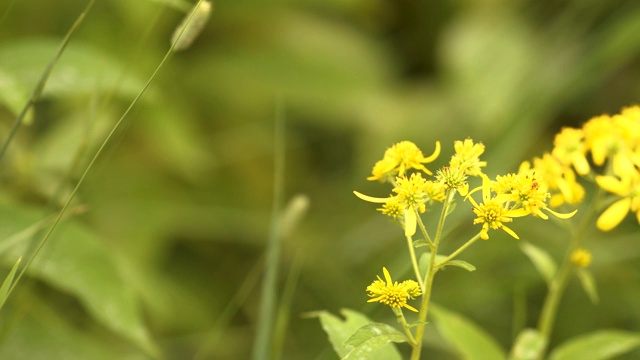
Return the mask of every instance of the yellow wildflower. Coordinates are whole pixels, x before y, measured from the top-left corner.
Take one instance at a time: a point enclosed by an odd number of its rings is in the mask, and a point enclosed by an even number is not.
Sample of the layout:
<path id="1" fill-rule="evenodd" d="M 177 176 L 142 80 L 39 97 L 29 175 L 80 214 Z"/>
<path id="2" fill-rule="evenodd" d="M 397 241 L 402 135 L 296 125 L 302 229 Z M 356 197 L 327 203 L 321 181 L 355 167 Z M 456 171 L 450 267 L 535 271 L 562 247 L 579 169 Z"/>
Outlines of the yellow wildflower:
<path id="1" fill-rule="evenodd" d="M 547 191 L 547 184 L 537 176 L 535 172 L 521 167 L 519 174 L 510 174 L 503 176 L 497 176 L 496 181 L 492 183 L 492 190 L 497 193 L 497 198 L 509 203 L 512 209 L 521 208 L 527 213 L 546 220 L 548 219 L 548 215 L 541 210 L 544 210 L 559 218 L 564 219 L 572 217 L 576 211 L 568 214 L 564 214 L 553 211 L 547 206 L 546 201 L 551 196 Z"/>
<path id="2" fill-rule="evenodd" d="M 370 298 L 367 302 L 379 302 L 387 305 L 393 308 L 401 308 L 403 307 L 415 312 L 418 312 L 418 310 L 407 304 L 407 300 L 419 296 L 421 293 L 418 283 L 412 280 L 407 280 L 400 283 L 392 281 L 390 274 L 387 269 L 383 267 L 384 280 L 377 276 L 377 280 L 367 287 L 366 289 Z"/>
<path id="3" fill-rule="evenodd" d="M 591 262 L 592 258 L 592 254 L 588 250 L 580 248 L 573 251 L 570 256 L 570 260 L 573 265 L 580 268 L 585 268 L 589 266 Z"/>
<path id="4" fill-rule="evenodd" d="M 563 204 L 575 205 L 582 201 L 585 193 L 584 189 L 577 181 L 575 173 L 570 167 L 564 165 L 549 153 L 545 153 L 542 158 L 534 158 L 533 163 L 533 169 L 540 177 L 544 181 L 551 196 L 549 203 L 551 207 L 557 207 Z M 518 173 L 530 170 L 530 164 L 524 161 Z"/>
<path id="5" fill-rule="evenodd" d="M 454 168 L 458 168 L 463 171 L 466 175 L 473 176 L 480 176 L 482 172 L 481 168 L 487 165 L 486 161 L 480 161 L 479 157 L 484 152 L 485 148 L 483 144 L 481 143 L 474 144 L 472 139 L 467 138 L 463 141 L 455 141 L 454 144 L 455 153 L 452 157 L 450 164 L 450 167 Z"/>
<path id="6" fill-rule="evenodd" d="M 437 171 L 436 178 L 439 183 L 443 184 L 445 189 L 455 189 L 463 196 L 467 195 L 469 186 L 467 180 L 467 176 L 464 170 L 457 166 L 446 166 L 441 169 Z"/>
<path id="7" fill-rule="evenodd" d="M 633 163 L 635 156 L 630 146 L 630 132 L 635 127 L 629 124 L 625 116 L 616 115 L 612 117 L 607 115 L 602 115 L 591 119 L 583 126 L 585 137 L 585 145 L 591 152 L 594 163 L 599 166 L 603 165 L 607 158 L 611 158 L 614 175 L 622 176 L 628 172 L 633 171 L 634 165 Z"/>
<path id="8" fill-rule="evenodd" d="M 385 214 L 392 216 L 396 218 L 401 214 L 404 221 L 405 236 L 411 236 L 415 234 L 417 225 L 417 212 L 424 213 L 426 209 L 426 203 L 433 201 L 441 201 L 440 190 L 437 190 L 437 185 L 424 179 L 420 173 L 414 173 L 408 178 L 405 176 L 400 176 L 396 178 L 396 187 L 392 190 L 396 195 L 385 198 L 378 198 L 365 195 L 354 190 L 354 194 L 361 199 L 369 202 L 376 203 L 385 204 L 380 210 Z M 437 197 L 432 198 L 432 194 Z"/>
<path id="9" fill-rule="evenodd" d="M 501 229 L 513 237 L 519 239 L 518 235 L 503 223 L 512 222 L 514 217 L 521 217 L 529 214 L 523 209 L 509 209 L 506 197 L 491 197 L 491 180 L 485 175 L 483 175 L 483 183 L 481 187 L 471 192 L 467 196 L 473 205 L 473 211 L 477 217 L 474 221 L 474 224 L 482 224 L 482 228 L 479 236 L 484 240 L 489 240 L 488 232 L 489 228 L 496 230 Z M 483 202 L 479 205 L 470 195 L 481 188 Z"/>
<path id="10" fill-rule="evenodd" d="M 636 213 L 637 220 L 640 224 L 640 172 L 636 169 L 635 173 L 629 174 L 620 179 L 612 176 L 600 176 L 596 177 L 596 183 L 603 189 L 622 197 L 608 207 L 600 216 L 595 225 L 601 230 L 608 231 L 616 227 L 627 215 L 630 211 Z"/>
<path id="11" fill-rule="evenodd" d="M 590 167 L 586 155 L 586 148 L 584 142 L 584 132 L 582 129 L 568 128 L 563 128 L 560 133 L 557 134 L 554 140 L 554 148 L 552 152 L 553 156 L 564 164 L 569 164 L 573 166 L 578 174 L 585 175 L 590 172 Z"/>
<path id="12" fill-rule="evenodd" d="M 401 141 L 386 150 L 383 159 L 376 163 L 372 171 L 372 176 L 366 178 L 371 181 L 389 181 L 398 176 L 403 176 L 407 170 L 414 169 L 422 171 L 429 175 L 433 174 L 422 164 L 433 162 L 439 156 L 440 150 L 440 143 L 436 141 L 436 147 L 432 155 L 425 157 L 422 152 L 413 142 L 407 141 Z"/>
<path id="13" fill-rule="evenodd" d="M 401 219 L 404 211 L 403 205 L 398 201 L 397 197 L 391 197 L 383 204 L 381 208 L 377 209 L 385 215 L 392 217 L 394 219 Z"/>

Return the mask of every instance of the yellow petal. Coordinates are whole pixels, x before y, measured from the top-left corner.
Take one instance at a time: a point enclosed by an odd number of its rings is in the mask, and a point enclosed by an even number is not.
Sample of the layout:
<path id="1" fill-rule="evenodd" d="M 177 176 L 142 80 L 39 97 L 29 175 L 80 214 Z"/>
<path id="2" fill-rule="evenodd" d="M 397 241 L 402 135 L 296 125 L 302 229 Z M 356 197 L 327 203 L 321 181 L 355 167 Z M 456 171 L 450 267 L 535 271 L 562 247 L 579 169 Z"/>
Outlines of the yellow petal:
<path id="1" fill-rule="evenodd" d="M 568 219 L 572 217 L 576 214 L 578 210 L 577 209 L 569 213 L 559 213 L 547 208 L 544 209 L 549 212 L 555 216 L 560 219 Z"/>
<path id="2" fill-rule="evenodd" d="M 353 191 L 354 194 L 359 198 L 365 201 L 371 202 L 374 203 L 385 203 L 392 197 L 384 198 L 378 198 L 365 195 L 356 191 Z"/>
<path id="3" fill-rule="evenodd" d="M 415 210 L 411 208 L 412 209 L 406 209 L 404 214 L 405 222 L 405 236 L 413 236 L 416 232 L 417 219 Z"/>
<path id="4" fill-rule="evenodd" d="M 387 282 L 387 286 L 391 286 L 393 285 L 392 280 L 390 274 L 386 268 L 387 267 L 383 267 L 383 271 L 385 278 Z"/>
<path id="5" fill-rule="evenodd" d="M 469 184 L 465 182 L 464 184 L 456 189 L 461 196 L 465 196 L 468 194 L 469 190 Z"/>
<path id="6" fill-rule="evenodd" d="M 426 163 L 434 161 L 439 155 L 440 154 L 441 146 L 439 141 L 436 141 L 436 147 L 433 154 L 428 157 L 424 158 L 421 162 Z"/>
<path id="7" fill-rule="evenodd" d="M 518 235 L 511 229 L 504 225 L 503 224 L 501 228 L 510 235 L 516 239 L 520 240 L 519 239 Z"/>
<path id="8" fill-rule="evenodd" d="M 595 180 L 598 185 L 603 189 L 612 193 L 624 196 L 628 190 L 628 184 L 625 184 L 620 180 L 612 176 L 597 176 Z"/>
<path id="9" fill-rule="evenodd" d="M 624 218 L 627 214 L 629 210 L 631 202 L 631 199 L 625 198 L 616 202 L 604 211 L 598 219 L 596 224 L 599 229 L 603 231 L 608 231 L 612 229 L 618 225 Z"/>
<path id="10" fill-rule="evenodd" d="M 513 218 L 514 217 L 522 217 L 530 214 L 531 213 L 523 208 L 518 208 L 520 209 L 509 210 L 509 211 L 505 213 L 505 216 Z"/>
<path id="11" fill-rule="evenodd" d="M 411 306 L 407 304 L 404 304 L 403 306 L 408 309 L 414 312 L 418 312 L 418 310 Z"/>
<path id="12" fill-rule="evenodd" d="M 574 157 L 573 159 L 573 163 L 574 167 L 576 170 L 580 175 L 585 175 L 589 173 L 590 172 L 590 168 L 589 164 L 587 160 L 584 156 L 585 155 L 579 155 Z"/>
<path id="13" fill-rule="evenodd" d="M 482 175 L 482 180 L 483 178 L 482 184 L 482 188 L 483 202 L 485 203 L 489 201 L 490 199 L 490 189 L 491 181 L 487 175 L 483 174 Z"/>

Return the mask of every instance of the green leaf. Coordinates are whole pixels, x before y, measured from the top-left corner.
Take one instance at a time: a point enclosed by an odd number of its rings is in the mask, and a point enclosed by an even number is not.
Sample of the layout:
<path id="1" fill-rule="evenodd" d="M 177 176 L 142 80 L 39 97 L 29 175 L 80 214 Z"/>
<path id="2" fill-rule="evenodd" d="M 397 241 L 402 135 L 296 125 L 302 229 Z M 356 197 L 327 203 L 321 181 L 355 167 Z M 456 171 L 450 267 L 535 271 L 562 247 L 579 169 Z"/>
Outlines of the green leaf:
<path id="1" fill-rule="evenodd" d="M 18 81 L 14 76 L 4 71 L 0 67 L 0 103 L 10 110 L 13 115 L 17 116 L 22 110 L 27 103 L 30 95 L 28 91 L 23 84 Z M 33 114 L 32 108 L 27 113 L 24 122 L 28 124 L 32 122 Z"/>
<path id="2" fill-rule="evenodd" d="M 555 263 L 551 257 L 547 252 L 536 246 L 528 242 L 523 242 L 521 245 L 521 249 L 534 265 L 536 269 L 545 280 L 549 284 L 550 284 L 557 271 L 557 267 Z"/>
<path id="3" fill-rule="evenodd" d="M 348 355 L 352 349 L 348 349 L 345 345 L 345 342 L 362 327 L 373 322 L 368 317 L 356 311 L 348 309 L 344 309 L 340 311 L 345 318 L 344 320 L 326 311 L 321 311 L 311 314 L 318 317 L 322 326 L 323 330 L 328 334 L 329 340 L 339 357 L 342 358 Z M 393 344 L 389 344 L 372 353 L 367 355 L 367 359 L 392 360 L 401 360 L 402 357 Z"/>
<path id="4" fill-rule="evenodd" d="M 343 360 L 354 359 L 370 358 L 370 354 L 383 347 L 391 342 L 401 343 L 402 342 L 407 342 L 406 336 L 393 327 L 383 323 L 371 323 L 359 328 L 345 343 L 345 348 L 352 348 L 347 355 L 343 357 Z"/>
<path id="5" fill-rule="evenodd" d="M 534 360 L 538 359 L 540 354 L 544 351 L 546 344 L 545 340 L 537 330 L 528 328 L 521 331 L 516 340 L 511 352 L 509 359 L 512 360 Z"/>
<path id="6" fill-rule="evenodd" d="M 454 212 L 457 206 L 457 202 L 454 200 L 452 200 L 447 209 L 446 216 L 448 216 Z"/>
<path id="7" fill-rule="evenodd" d="M 413 243 L 414 248 L 417 248 L 429 246 L 429 244 L 426 240 L 422 239 L 418 239 L 420 240 L 415 240 Z"/>
<path id="8" fill-rule="evenodd" d="M 9 290 L 10 289 L 16 274 L 17 270 L 22 259 L 20 256 L 3 282 L 0 288 L 0 309 L 3 307 L 7 299 Z"/>
<path id="9" fill-rule="evenodd" d="M 591 272 L 586 269 L 577 269 L 576 274 L 583 288 L 589 297 L 592 303 L 596 305 L 599 301 L 599 297 L 595 281 Z"/>
<path id="10" fill-rule="evenodd" d="M 444 267 L 449 266 L 454 266 L 462 268 L 470 272 L 472 272 L 476 270 L 475 266 L 465 261 L 461 260 L 451 260 L 444 264 Z"/>
<path id="11" fill-rule="evenodd" d="M 131 72 L 125 77 L 120 76 L 124 73 L 123 65 L 109 54 L 98 48 L 89 44 L 83 44 L 77 41 L 68 44 L 49 77 L 43 91 L 43 96 L 95 95 L 98 91 L 113 93 L 130 97 L 135 96 L 144 83 Z M 3 43 L 0 47 L 0 69 L 13 75 L 23 89 L 34 89 L 39 81 L 43 71 L 57 51 L 60 44 L 58 39 L 23 40 Z"/>
<path id="12" fill-rule="evenodd" d="M 444 339 L 450 343 L 465 360 L 502 360 L 506 358 L 505 352 L 492 337 L 474 323 L 460 315 L 454 312 L 446 310 L 439 306 L 432 305 L 431 313 L 434 319 L 433 322 Z"/>
<path id="13" fill-rule="evenodd" d="M 66 314 L 49 299 L 40 299 L 34 294 L 27 299 L 23 298 L 22 308 L 27 305 L 29 310 L 26 314 L 14 307 L 3 313 L 3 337 L 0 349 L 0 359 L 18 359 L 41 360 L 59 359 L 72 360 L 108 360 L 115 359 L 138 360 L 149 360 L 149 357 L 123 340 L 115 339 L 99 327 L 84 327 L 65 319 Z"/>
<path id="14" fill-rule="evenodd" d="M 27 274 L 40 279 L 54 287 L 77 297 L 91 315 L 111 330 L 136 344 L 151 354 L 157 351 L 150 337 L 142 317 L 133 288 L 127 281 L 126 277 L 118 266 L 117 252 L 105 246 L 102 241 L 83 226 L 68 220 L 63 220 L 45 246 L 27 270 Z M 0 249 L 8 234 L 19 233 L 24 229 L 30 229 L 43 217 L 36 212 L 13 205 L 0 204 Z M 10 260 L 25 254 L 29 245 L 29 241 L 22 241 L 7 248 L 5 254 Z M 35 241 L 41 241 L 36 236 Z"/>
<path id="15" fill-rule="evenodd" d="M 431 261 L 431 253 L 429 252 L 424 252 L 420 257 L 418 263 L 421 274 L 426 274 L 429 267 L 429 265 Z M 437 264 L 443 261 L 447 258 L 447 256 L 441 255 L 436 255 L 436 264 Z"/>
<path id="16" fill-rule="evenodd" d="M 147 0 L 149 1 L 157 3 L 168 6 L 181 11 L 184 12 L 188 12 L 190 8 L 191 9 L 193 5 L 187 1 L 185 0 Z"/>
<path id="17" fill-rule="evenodd" d="M 640 347 L 640 333 L 615 330 L 601 330 L 593 333 L 577 337 L 557 347 L 550 355 L 550 360 L 582 360 L 586 359 L 593 360 L 607 360 L 626 353 L 636 348 Z"/>

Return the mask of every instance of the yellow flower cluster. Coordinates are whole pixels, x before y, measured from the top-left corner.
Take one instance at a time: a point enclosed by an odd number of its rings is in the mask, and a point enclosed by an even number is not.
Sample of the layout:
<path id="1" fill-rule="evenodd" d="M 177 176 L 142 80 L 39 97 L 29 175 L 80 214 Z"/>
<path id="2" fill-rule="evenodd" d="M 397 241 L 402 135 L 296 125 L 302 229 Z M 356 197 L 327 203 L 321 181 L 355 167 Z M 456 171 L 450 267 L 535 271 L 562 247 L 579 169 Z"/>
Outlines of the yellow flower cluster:
<path id="1" fill-rule="evenodd" d="M 630 212 L 635 213 L 640 224 L 640 105 L 622 109 L 621 114 L 597 116 L 591 119 L 580 128 L 564 128 L 555 137 L 553 151 L 533 160 L 533 169 L 546 183 L 551 193 L 550 205 L 556 207 L 565 204 L 577 204 L 584 199 L 584 188 L 578 183 L 577 174 L 588 179 L 593 179 L 600 188 L 612 194 L 611 205 L 601 214 L 596 223 L 598 228 L 605 231 L 615 228 Z M 525 167 L 531 166 L 525 162 Z"/>
<path id="2" fill-rule="evenodd" d="M 531 215 L 544 219 L 548 219 L 548 215 L 543 210 L 559 218 L 565 219 L 574 215 L 576 211 L 568 214 L 558 213 L 548 208 L 546 201 L 550 196 L 544 183 L 530 170 L 522 166 L 518 174 L 509 174 L 497 177 L 495 181 L 491 180 L 484 174 L 482 186 L 472 191 L 467 197 L 473 205 L 473 211 L 477 216 L 473 224 L 482 224 L 480 237 L 485 240 L 489 239 L 488 229 L 496 230 L 500 229 L 519 240 L 518 234 L 504 224 L 513 221 L 513 218 Z M 470 195 L 479 190 L 482 190 L 482 203 L 477 203 Z"/>
<path id="3" fill-rule="evenodd" d="M 426 211 L 427 205 L 445 200 L 445 189 L 455 189 L 465 196 L 468 190 L 467 176 L 478 176 L 482 174 L 481 169 L 487 163 L 479 160 L 479 156 L 484 152 L 484 145 L 475 143 L 470 139 L 454 142 L 455 153 L 452 157 L 449 166 L 439 171 L 434 180 L 426 180 L 422 174 L 433 175 L 423 164 L 432 162 L 440 155 L 440 143 L 436 142 L 434 154 L 426 158 L 420 149 L 413 143 L 409 141 L 402 141 L 387 149 L 383 158 L 374 165 L 372 175 L 367 180 L 388 182 L 394 185 L 391 195 L 385 198 L 369 197 L 354 190 L 354 194 L 363 200 L 375 203 L 384 204 L 378 210 L 396 220 L 404 227 L 406 236 L 413 236 L 416 231 L 418 214 Z M 418 170 L 409 174 L 409 170 Z"/>
<path id="4" fill-rule="evenodd" d="M 406 308 L 412 311 L 417 312 L 415 308 L 407 304 L 407 300 L 421 295 L 421 290 L 419 284 L 413 280 L 406 280 L 400 283 L 392 281 L 390 274 L 387 269 L 383 267 L 384 280 L 379 277 L 370 285 L 366 289 L 372 299 L 368 300 L 368 302 L 379 302 L 387 305 L 393 308 Z"/>
<path id="5" fill-rule="evenodd" d="M 433 162 L 439 156 L 440 150 L 440 143 L 436 141 L 436 147 L 434 153 L 428 157 L 425 157 L 420 149 L 413 143 L 409 141 L 402 141 L 394 145 L 386 150 L 383 159 L 376 163 L 372 171 L 372 176 L 368 177 L 367 180 L 375 181 L 392 182 L 398 176 L 404 176 L 406 171 L 410 169 L 420 170 L 429 175 L 433 174 L 422 164 Z"/>

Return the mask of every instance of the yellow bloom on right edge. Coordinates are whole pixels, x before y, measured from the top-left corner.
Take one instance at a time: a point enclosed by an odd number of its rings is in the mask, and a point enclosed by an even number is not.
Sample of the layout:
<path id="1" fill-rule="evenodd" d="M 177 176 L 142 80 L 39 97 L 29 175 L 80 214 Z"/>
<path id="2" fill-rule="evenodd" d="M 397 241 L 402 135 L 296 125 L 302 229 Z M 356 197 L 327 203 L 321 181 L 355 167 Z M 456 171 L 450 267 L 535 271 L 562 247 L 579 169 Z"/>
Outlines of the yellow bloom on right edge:
<path id="1" fill-rule="evenodd" d="M 532 170 L 545 181 L 551 195 L 549 204 L 554 207 L 566 204 L 572 205 L 583 202 L 585 189 L 578 183 L 577 174 L 587 179 L 594 180 L 597 186 L 612 194 L 609 200 L 610 204 L 598 218 L 596 225 L 601 231 L 608 231 L 619 225 L 630 212 L 635 214 L 640 224 L 640 105 L 622 109 L 621 114 L 596 116 L 585 123 L 581 129 L 563 128 L 556 136 L 553 150 L 539 158 L 534 158 Z M 528 162 L 524 162 L 525 167 L 529 167 Z"/>
<path id="2" fill-rule="evenodd" d="M 626 217 L 629 212 L 635 213 L 639 224 L 640 222 L 640 173 L 637 168 L 636 171 L 629 174 L 619 179 L 613 176 L 599 176 L 595 178 L 597 183 L 602 189 L 622 197 L 606 209 L 597 220 L 596 224 L 599 229 L 606 231 L 613 229 Z"/>

